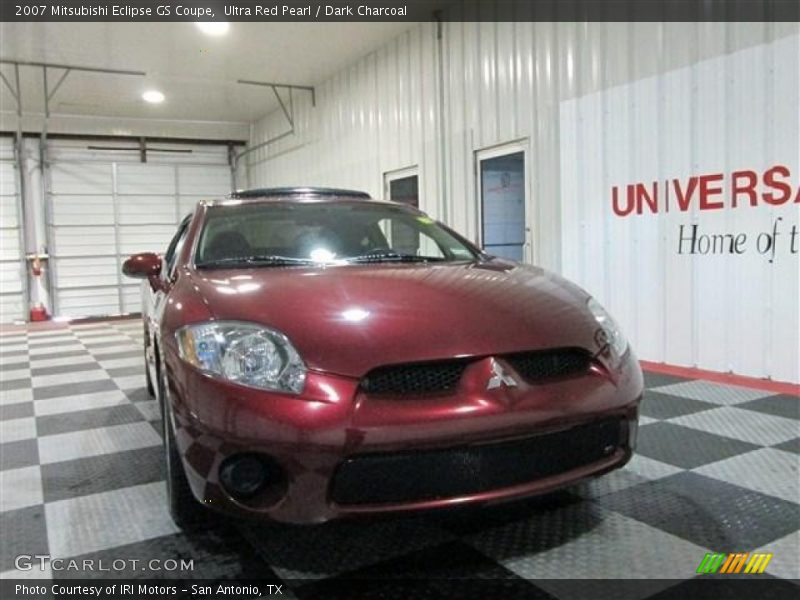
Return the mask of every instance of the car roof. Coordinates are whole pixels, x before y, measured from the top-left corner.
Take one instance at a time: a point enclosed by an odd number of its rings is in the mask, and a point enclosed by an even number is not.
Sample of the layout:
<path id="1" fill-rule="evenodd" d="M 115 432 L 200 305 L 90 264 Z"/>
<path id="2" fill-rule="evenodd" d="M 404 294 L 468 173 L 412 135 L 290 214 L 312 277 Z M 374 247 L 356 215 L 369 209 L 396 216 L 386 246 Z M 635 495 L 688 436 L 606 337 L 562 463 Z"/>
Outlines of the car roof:
<path id="1" fill-rule="evenodd" d="M 246 190 L 239 190 L 225 197 L 211 200 L 202 201 L 201 204 L 208 206 L 219 206 L 233 203 L 286 202 L 364 202 L 382 204 L 398 204 L 394 202 L 388 202 L 372 198 L 367 192 L 354 190 L 323 187 L 276 187 L 274 188 L 258 188 Z"/>
<path id="2" fill-rule="evenodd" d="M 229 196 L 233 199 L 242 199 L 272 197 L 306 197 L 310 196 L 321 197 L 346 197 L 364 199 L 371 199 L 371 196 L 367 192 L 354 190 L 322 187 L 277 187 L 273 188 L 258 188 L 247 190 L 239 190 Z"/>

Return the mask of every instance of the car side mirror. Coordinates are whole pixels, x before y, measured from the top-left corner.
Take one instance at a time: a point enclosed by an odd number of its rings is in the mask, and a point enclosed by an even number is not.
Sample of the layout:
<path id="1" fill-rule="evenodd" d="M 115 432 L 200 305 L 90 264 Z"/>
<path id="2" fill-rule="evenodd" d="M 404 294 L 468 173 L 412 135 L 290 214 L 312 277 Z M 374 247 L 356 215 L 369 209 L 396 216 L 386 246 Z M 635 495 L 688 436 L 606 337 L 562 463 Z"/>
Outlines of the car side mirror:
<path id="1" fill-rule="evenodd" d="M 159 255 L 151 252 L 146 252 L 133 255 L 124 262 L 122 267 L 122 271 L 125 276 L 142 279 L 150 279 L 158 277 L 161 271 L 162 265 L 162 261 Z"/>

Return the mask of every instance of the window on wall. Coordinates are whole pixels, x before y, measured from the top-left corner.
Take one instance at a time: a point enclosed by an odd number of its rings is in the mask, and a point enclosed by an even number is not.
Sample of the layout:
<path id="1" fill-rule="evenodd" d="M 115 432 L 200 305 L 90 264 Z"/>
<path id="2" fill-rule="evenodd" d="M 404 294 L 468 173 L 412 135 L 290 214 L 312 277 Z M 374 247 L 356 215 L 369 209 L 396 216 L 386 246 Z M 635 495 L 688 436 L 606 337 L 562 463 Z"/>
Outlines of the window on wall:
<path id="1" fill-rule="evenodd" d="M 416 166 L 405 169 L 389 172 L 384 175 L 386 199 L 402 203 L 419 208 L 419 179 Z M 394 223 L 391 226 L 391 231 L 387 232 L 396 243 L 396 247 L 419 248 L 421 240 L 415 231 L 403 228 Z"/>
<path id="2" fill-rule="evenodd" d="M 417 167 L 409 168 L 385 173 L 384 178 L 385 197 L 390 200 L 407 204 L 417 208 L 419 207 L 419 179 Z"/>
<path id="3" fill-rule="evenodd" d="M 527 250 L 525 161 L 525 151 L 519 151 L 499 154 L 495 151 L 489 153 L 478 153 L 480 187 L 480 203 L 482 227 L 482 245 L 489 254 L 518 261 L 528 261 Z"/>

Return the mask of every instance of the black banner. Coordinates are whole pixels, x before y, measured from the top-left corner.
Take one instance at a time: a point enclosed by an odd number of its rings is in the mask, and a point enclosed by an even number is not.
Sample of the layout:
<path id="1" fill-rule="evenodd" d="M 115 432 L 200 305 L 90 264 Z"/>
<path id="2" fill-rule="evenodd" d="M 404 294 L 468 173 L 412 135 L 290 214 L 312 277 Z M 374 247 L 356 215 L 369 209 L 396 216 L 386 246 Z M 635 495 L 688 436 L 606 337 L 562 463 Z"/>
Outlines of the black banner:
<path id="1" fill-rule="evenodd" d="M 85 600 L 95 598 L 105 600 L 206 600 L 296 597 L 307 599 L 412 598 L 481 598 L 526 598 L 582 598 L 623 600 L 649 598 L 706 598 L 710 600 L 751 600 L 759 598 L 796 600 L 799 589 L 796 581 L 776 579 L 765 575 L 700 576 L 687 580 L 633 579 L 626 580 L 570 579 L 558 580 L 527 580 L 519 578 L 424 579 L 408 578 L 398 573 L 398 577 L 381 579 L 342 577 L 317 580 L 249 580 L 237 581 L 146 579 L 71 579 L 38 581 L 34 579 L 0 580 L 0 598 L 7 600 Z"/>
<path id="2" fill-rule="evenodd" d="M 250 21 L 258 22 L 287 21 L 327 22 L 348 21 L 576 21 L 800 21 L 800 1 L 796 0 L 351 0 L 327 0 L 323 2 L 308 0 L 86 0 L 3 0 L 0 4 L 0 20 L 8 22 L 23 21 L 108 21 L 133 22 L 164 21 Z"/>

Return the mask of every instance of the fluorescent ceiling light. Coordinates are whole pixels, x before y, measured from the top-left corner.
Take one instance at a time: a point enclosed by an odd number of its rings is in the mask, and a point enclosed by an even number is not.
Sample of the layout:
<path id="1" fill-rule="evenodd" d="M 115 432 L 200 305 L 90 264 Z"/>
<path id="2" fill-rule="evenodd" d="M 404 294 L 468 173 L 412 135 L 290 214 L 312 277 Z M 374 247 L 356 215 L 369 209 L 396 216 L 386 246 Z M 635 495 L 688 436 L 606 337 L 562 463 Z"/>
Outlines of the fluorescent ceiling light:
<path id="1" fill-rule="evenodd" d="M 148 90 L 143 93 L 142 97 L 146 102 L 151 103 L 157 104 L 163 102 L 165 98 L 164 94 L 157 90 Z"/>
<path id="2" fill-rule="evenodd" d="M 228 32 L 230 25 L 228 22 L 220 22 L 214 21 L 212 22 L 197 22 L 196 25 L 205 34 L 213 36 L 220 36 L 225 34 Z"/>

